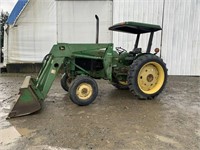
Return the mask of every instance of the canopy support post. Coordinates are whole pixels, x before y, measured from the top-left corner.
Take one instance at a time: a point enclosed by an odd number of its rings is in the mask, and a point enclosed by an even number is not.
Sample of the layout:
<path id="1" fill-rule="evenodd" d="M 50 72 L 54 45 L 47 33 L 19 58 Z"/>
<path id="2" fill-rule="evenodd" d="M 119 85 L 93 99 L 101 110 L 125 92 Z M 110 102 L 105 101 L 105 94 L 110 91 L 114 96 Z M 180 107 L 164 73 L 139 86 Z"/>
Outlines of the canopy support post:
<path id="1" fill-rule="evenodd" d="M 135 50 L 138 46 L 140 37 L 140 34 L 137 34 L 136 40 L 135 43 L 134 48 Z"/>
<path id="2" fill-rule="evenodd" d="M 150 35 L 148 44 L 146 53 L 150 53 L 153 39 L 154 32 L 151 32 Z"/>

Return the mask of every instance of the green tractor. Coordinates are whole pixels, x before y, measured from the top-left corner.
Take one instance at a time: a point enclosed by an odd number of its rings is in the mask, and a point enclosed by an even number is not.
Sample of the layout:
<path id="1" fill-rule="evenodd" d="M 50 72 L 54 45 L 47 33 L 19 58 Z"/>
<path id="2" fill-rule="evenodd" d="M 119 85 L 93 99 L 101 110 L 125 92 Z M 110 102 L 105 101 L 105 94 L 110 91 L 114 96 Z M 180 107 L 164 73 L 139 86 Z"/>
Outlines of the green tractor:
<path id="1" fill-rule="evenodd" d="M 96 15 L 97 23 L 96 44 L 77 44 L 59 43 L 53 46 L 49 54 L 44 57 L 43 65 L 36 79 L 29 76 L 26 77 L 20 89 L 20 92 L 17 101 L 8 116 L 8 118 L 27 115 L 40 110 L 42 107 L 42 103 L 47 95 L 57 74 L 61 68 L 64 68 L 64 73 L 61 79 L 61 85 L 64 90 L 68 92 L 71 100 L 76 104 L 82 106 L 89 105 L 94 101 L 98 94 L 98 85 L 94 79 L 102 79 L 109 80 L 112 85 L 121 90 L 130 90 L 134 95 L 140 99 L 152 99 L 161 93 L 165 86 L 167 79 L 167 70 L 166 65 L 161 58 L 155 55 L 160 51 L 156 47 L 155 52 L 150 53 L 154 32 L 162 30 L 159 25 L 147 24 L 135 22 L 125 22 L 114 25 L 109 28 L 108 30 L 129 33 L 137 35 L 133 50 L 128 51 L 118 46 L 114 51 L 112 43 L 102 44 L 98 44 L 99 24 L 99 19 Z M 140 34 L 150 33 L 150 35 L 146 52 L 142 52 L 142 49 L 138 47 L 140 36 Z"/>

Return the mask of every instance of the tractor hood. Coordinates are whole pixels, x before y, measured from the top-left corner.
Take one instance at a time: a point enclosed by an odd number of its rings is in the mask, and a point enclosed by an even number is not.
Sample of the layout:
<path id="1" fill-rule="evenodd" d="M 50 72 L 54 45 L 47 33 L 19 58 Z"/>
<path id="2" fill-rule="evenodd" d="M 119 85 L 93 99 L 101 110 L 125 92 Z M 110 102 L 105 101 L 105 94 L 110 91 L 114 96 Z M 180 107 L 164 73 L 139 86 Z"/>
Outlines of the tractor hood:
<path id="1" fill-rule="evenodd" d="M 140 34 L 144 33 L 155 32 L 163 29 L 158 25 L 150 24 L 135 22 L 121 22 L 123 23 L 119 23 L 114 25 L 110 27 L 109 26 L 109 30 L 121 32 L 125 32 L 135 34 Z"/>

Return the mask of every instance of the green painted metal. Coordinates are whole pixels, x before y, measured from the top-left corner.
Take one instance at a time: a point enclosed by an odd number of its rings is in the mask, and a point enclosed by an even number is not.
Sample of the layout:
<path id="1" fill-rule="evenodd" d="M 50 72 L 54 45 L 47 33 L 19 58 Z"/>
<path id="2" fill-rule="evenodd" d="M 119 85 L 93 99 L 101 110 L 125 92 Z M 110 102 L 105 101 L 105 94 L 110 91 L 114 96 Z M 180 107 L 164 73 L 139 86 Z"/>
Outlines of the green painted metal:
<path id="1" fill-rule="evenodd" d="M 17 102 L 14 106 L 8 117 L 9 118 L 26 115 L 40 110 L 42 106 L 41 105 L 42 101 L 44 100 L 47 95 L 58 72 L 60 68 L 63 63 L 64 57 L 53 58 L 55 57 L 51 55 L 50 57 L 43 66 L 41 70 L 37 79 L 32 78 L 29 76 L 26 77 L 22 86 L 20 89 L 20 95 L 18 98 Z"/>
<path id="2" fill-rule="evenodd" d="M 112 66 L 113 52 L 113 46 L 111 46 L 113 45 L 109 46 L 105 52 L 103 61 L 105 73 L 105 77 L 103 78 L 110 80 L 112 80 Z"/>
<path id="3" fill-rule="evenodd" d="M 15 117 L 30 114 L 41 109 L 43 105 L 41 105 L 48 93 L 62 65 L 64 68 L 65 72 L 72 80 L 76 78 L 76 76 L 83 75 L 90 76 L 97 79 L 105 79 L 111 82 L 115 83 L 120 81 L 125 82 L 127 81 L 127 76 L 130 66 L 136 58 L 144 53 L 134 53 L 134 50 L 130 53 L 124 50 L 120 52 L 113 50 L 113 43 L 95 44 L 78 44 L 58 43 L 53 46 L 49 54 L 45 57 L 43 61 L 43 65 L 36 79 L 29 76 L 26 77 L 20 89 L 20 94 L 16 103 L 13 108 L 8 117 Z M 138 38 L 136 40 L 135 48 L 137 48 L 140 33 L 153 32 L 161 30 L 160 26 L 156 25 L 144 24 L 132 22 L 125 22 L 113 26 L 109 28 L 110 30 L 134 33 L 138 34 Z M 149 43 L 151 44 L 152 38 Z M 149 49 L 151 48 L 149 45 Z"/>
<path id="4" fill-rule="evenodd" d="M 27 115 L 35 112 L 41 109 L 41 103 L 38 97 L 35 93 L 33 87 L 32 89 L 32 85 L 34 85 L 34 82 L 33 84 L 30 76 L 27 76 L 24 81 L 20 89 L 20 94 L 17 98 L 17 101 L 12 109 L 13 110 L 9 113 L 8 118 L 10 118 L 23 115 Z"/>
<path id="5" fill-rule="evenodd" d="M 110 27 L 109 30 L 123 32 L 131 33 L 136 34 L 140 34 L 144 33 L 155 32 L 163 29 L 158 25 L 152 24 L 141 23 L 137 22 L 132 22 L 128 21 L 130 22 L 124 22 L 116 24 Z"/>
<path id="6" fill-rule="evenodd" d="M 90 73 L 83 68 L 75 64 L 75 62 L 71 61 L 72 65 L 73 65 L 82 71 L 86 74 L 89 75 Z M 84 58 L 85 58 L 85 57 L 84 56 Z M 74 67 L 73 66 L 73 68 L 74 68 Z"/>
<path id="7" fill-rule="evenodd" d="M 84 55 L 95 56 L 92 54 L 98 54 L 99 50 L 108 48 L 109 47 L 113 45 L 112 43 L 106 44 L 71 44 L 63 43 L 59 43 L 55 45 L 54 45 L 50 52 L 50 54 L 51 54 L 55 57 L 68 57 L 70 58 L 76 55 L 77 54 L 82 55 L 80 54 Z M 99 54 L 101 54 L 100 52 Z"/>
<path id="8" fill-rule="evenodd" d="M 29 76 L 25 79 L 23 84 L 20 90 L 20 95 L 18 98 L 17 102 L 14 106 L 8 117 L 10 118 L 20 116 L 26 115 L 32 113 L 41 109 L 41 104 L 47 95 L 52 85 L 53 81 L 54 81 L 59 70 L 63 64 L 66 69 L 73 79 L 78 75 L 87 75 L 91 76 L 95 78 L 102 78 L 112 80 L 112 64 L 113 44 L 109 43 L 110 44 L 75 44 L 59 43 L 54 45 L 51 50 L 49 54 L 45 57 L 43 61 L 43 65 L 36 79 Z M 105 66 L 100 70 L 87 70 L 77 64 L 76 65 L 76 60 L 80 58 L 93 61 L 99 60 Z"/>

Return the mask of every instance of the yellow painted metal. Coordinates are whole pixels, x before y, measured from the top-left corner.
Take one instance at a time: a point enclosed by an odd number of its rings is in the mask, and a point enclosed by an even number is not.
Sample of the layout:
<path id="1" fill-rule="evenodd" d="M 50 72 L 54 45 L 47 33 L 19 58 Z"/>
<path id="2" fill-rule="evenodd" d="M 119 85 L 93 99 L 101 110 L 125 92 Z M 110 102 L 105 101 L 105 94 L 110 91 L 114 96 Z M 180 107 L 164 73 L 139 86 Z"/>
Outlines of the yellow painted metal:
<path id="1" fill-rule="evenodd" d="M 128 85 L 128 82 L 126 81 L 120 81 L 118 82 L 122 85 L 126 85 L 124 86 Z"/>
<path id="2" fill-rule="evenodd" d="M 165 74 L 162 66 L 156 62 L 149 62 L 144 65 L 143 66 L 140 70 L 138 74 L 138 78 L 137 79 L 138 85 L 140 89 L 141 90 L 146 94 L 153 94 L 160 90 L 164 82 L 165 78 Z"/>
<path id="3" fill-rule="evenodd" d="M 76 95 L 77 95 L 79 99 L 83 100 L 87 100 L 88 99 L 92 96 L 93 90 L 91 85 L 87 83 L 83 83 L 79 85 L 76 90 Z"/>

